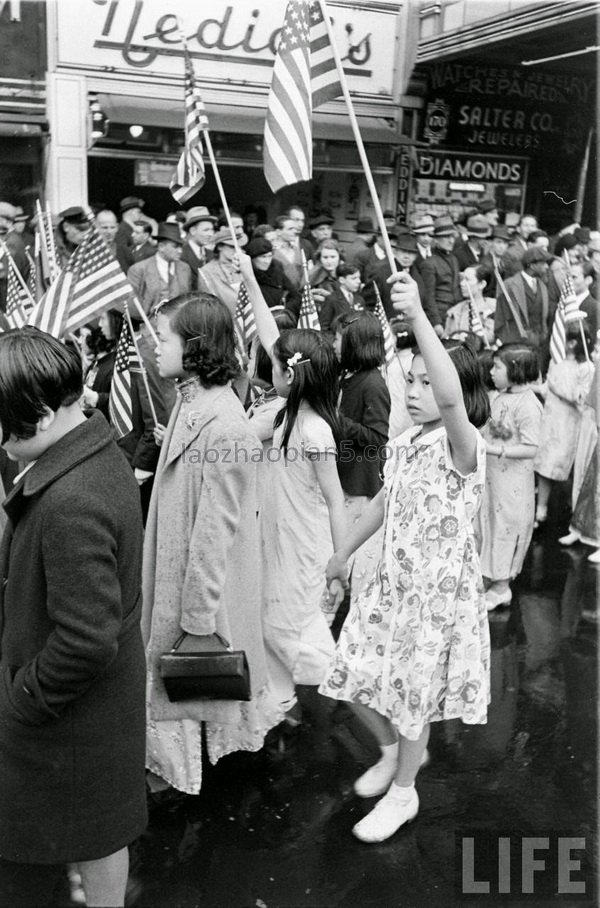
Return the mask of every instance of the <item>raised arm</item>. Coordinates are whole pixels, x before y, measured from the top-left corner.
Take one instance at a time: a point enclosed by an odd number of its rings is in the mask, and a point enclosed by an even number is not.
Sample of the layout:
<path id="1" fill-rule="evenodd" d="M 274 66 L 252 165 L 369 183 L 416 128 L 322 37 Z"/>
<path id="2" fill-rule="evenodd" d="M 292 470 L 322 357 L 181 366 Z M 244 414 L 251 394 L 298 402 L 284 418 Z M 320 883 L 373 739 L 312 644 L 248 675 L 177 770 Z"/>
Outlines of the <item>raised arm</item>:
<path id="1" fill-rule="evenodd" d="M 391 298 L 394 309 L 402 314 L 413 330 L 420 353 L 424 360 L 428 376 L 443 424 L 446 430 L 454 464 L 461 473 L 470 473 L 475 469 L 476 463 L 477 437 L 476 431 L 469 421 L 464 402 L 459 376 L 453 364 L 422 307 L 416 283 L 407 273 L 390 276 L 389 281 L 392 285 Z"/>
<path id="2" fill-rule="evenodd" d="M 250 257 L 240 251 L 237 257 L 242 279 L 246 287 L 254 312 L 259 339 L 266 352 L 271 355 L 272 349 L 279 336 L 279 330 L 276 322 L 265 300 L 255 277 Z"/>

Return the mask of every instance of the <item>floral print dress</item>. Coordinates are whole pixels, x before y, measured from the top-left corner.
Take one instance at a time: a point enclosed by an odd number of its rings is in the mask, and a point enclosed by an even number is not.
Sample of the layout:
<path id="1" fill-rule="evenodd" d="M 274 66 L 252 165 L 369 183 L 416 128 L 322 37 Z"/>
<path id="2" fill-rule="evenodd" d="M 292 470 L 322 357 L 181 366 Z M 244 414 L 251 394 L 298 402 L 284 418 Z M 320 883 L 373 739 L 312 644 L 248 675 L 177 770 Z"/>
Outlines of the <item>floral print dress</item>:
<path id="1" fill-rule="evenodd" d="M 403 736 L 416 741 L 428 722 L 458 718 L 469 724 L 485 723 L 489 698 L 490 643 L 484 592 L 471 522 L 480 504 L 485 476 L 485 445 L 477 432 L 477 468 L 466 477 L 459 473 L 453 463 L 443 427 L 421 436 L 421 427 L 412 427 L 392 442 L 393 453 L 384 471 L 385 512 L 380 563 L 370 585 L 351 607 L 341 633 L 330 669 L 319 691 L 328 697 L 362 704 L 387 717 Z"/>

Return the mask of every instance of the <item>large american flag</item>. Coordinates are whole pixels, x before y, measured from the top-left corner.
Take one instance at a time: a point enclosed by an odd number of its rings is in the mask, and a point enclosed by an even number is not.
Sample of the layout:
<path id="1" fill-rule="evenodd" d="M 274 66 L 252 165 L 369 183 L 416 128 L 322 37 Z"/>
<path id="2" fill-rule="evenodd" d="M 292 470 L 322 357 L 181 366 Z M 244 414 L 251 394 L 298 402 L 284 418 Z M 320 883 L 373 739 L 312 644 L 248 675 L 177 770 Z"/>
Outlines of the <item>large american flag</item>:
<path id="1" fill-rule="evenodd" d="M 239 288 L 235 311 L 235 317 L 240 337 L 245 351 L 250 346 L 257 333 L 254 311 L 244 282 L 242 282 Z"/>
<path id="2" fill-rule="evenodd" d="M 550 339 L 550 352 L 552 361 L 557 364 L 566 358 L 566 322 L 575 321 L 583 315 L 579 310 L 570 272 L 570 266 L 566 261 L 564 265 L 565 272 Z"/>
<path id="3" fill-rule="evenodd" d="M 373 281 L 373 286 L 376 298 L 376 304 L 374 309 L 374 313 L 379 319 L 382 329 L 384 339 L 385 359 L 386 366 L 392 362 L 395 356 L 395 345 L 388 319 L 383 306 L 379 289 L 375 281 Z"/>
<path id="4" fill-rule="evenodd" d="M 309 8 L 312 102 L 313 110 L 330 100 L 335 98 L 342 94 L 342 87 L 338 75 L 334 56 L 326 25 L 320 0 L 311 0 Z"/>
<path id="5" fill-rule="evenodd" d="M 65 267 L 31 312 L 27 323 L 60 338 L 98 317 L 107 310 L 132 301 L 133 291 L 118 263 L 92 223 L 90 229 L 71 256 Z"/>
<path id="6" fill-rule="evenodd" d="M 142 367 L 130 330 L 128 320 L 124 319 L 116 351 L 115 363 L 109 399 L 109 409 L 110 421 L 119 437 L 123 437 L 133 430 L 133 424 L 132 399 L 131 395 L 132 379 L 131 374 L 133 370 L 140 371 Z"/>
<path id="7" fill-rule="evenodd" d="M 11 328 L 21 328 L 27 323 L 27 319 L 35 304 L 27 286 L 17 274 L 17 267 L 12 256 L 8 253 L 7 276 L 6 312 L 5 314 Z"/>
<path id="8" fill-rule="evenodd" d="M 335 62 L 319 0 L 290 0 L 286 9 L 276 61 L 274 66 L 264 133 L 264 167 L 265 177 L 273 192 L 285 186 L 312 178 L 312 109 L 341 94 L 341 86 L 337 74 Z"/>
<path id="9" fill-rule="evenodd" d="M 208 128 L 208 121 L 203 102 L 196 81 L 192 60 L 186 47 L 184 51 L 185 67 L 184 81 L 185 103 L 185 146 L 170 184 L 170 191 L 174 198 L 180 205 L 185 203 L 201 189 L 205 181 L 205 171 L 203 157 L 202 131 Z"/>

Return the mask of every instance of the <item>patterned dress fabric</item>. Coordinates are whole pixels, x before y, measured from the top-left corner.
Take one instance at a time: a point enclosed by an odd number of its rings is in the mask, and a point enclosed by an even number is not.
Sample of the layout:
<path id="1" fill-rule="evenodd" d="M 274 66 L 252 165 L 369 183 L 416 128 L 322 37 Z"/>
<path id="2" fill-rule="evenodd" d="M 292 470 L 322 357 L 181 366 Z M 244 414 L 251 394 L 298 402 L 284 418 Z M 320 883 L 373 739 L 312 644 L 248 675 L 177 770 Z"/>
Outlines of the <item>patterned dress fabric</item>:
<path id="1" fill-rule="evenodd" d="M 412 427 L 389 444 L 393 451 L 384 472 L 385 511 L 382 546 L 377 571 L 365 591 L 352 603 L 321 693 L 332 698 L 359 703 L 387 717 L 405 738 L 417 740 L 428 722 L 457 718 L 469 724 L 485 723 L 489 698 L 490 643 L 486 606 L 472 523 L 481 499 L 485 478 L 485 445 L 478 434 L 476 470 L 464 477 L 454 466 L 443 427 L 421 436 L 421 427 Z"/>
<path id="2" fill-rule="evenodd" d="M 534 459 L 513 459 L 488 455 L 485 492 L 476 527 L 483 576 L 495 581 L 515 578 L 520 573 L 533 533 L 535 498 Z M 509 446 L 524 444 L 535 446 L 539 445 L 542 407 L 534 393 L 529 389 L 519 387 L 499 392 L 493 399 L 491 405 L 491 418 L 482 430 L 484 438 L 495 444 L 499 442 Z"/>

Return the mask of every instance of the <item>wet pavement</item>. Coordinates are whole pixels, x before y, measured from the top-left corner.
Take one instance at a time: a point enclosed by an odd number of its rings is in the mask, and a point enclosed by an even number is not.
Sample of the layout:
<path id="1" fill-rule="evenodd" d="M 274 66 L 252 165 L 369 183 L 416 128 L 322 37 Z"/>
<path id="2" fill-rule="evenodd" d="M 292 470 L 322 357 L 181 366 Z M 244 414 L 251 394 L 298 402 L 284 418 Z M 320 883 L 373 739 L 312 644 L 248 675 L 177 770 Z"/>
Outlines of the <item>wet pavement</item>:
<path id="1" fill-rule="evenodd" d="M 148 833 L 133 847 L 129 905 L 135 908 L 378 908 L 537 906 L 587 908 L 598 903 L 592 885 L 597 823 L 597 568 L 586 561 L 590 548 L 562 549 L 555 541 L 566 528 L 568 513 L 563 508 L 534 538 L 523 573 L 514 586 L 513 605 L 490 614 L 492 649 L 492 698 L 487 725 L 467 727 L 458 722 L 436 723 L 432 729 L 429 764 L 420 771 L 417 784 L 421 805 L 417 819 L 382 845 L 362 845 L 351 836 L 351 828 L 376 802 L 359 800 L 352 792 L 353 779 L 377 758 L 376 746 L 342 703 L 327 717 L 315 715 L 312 698 L 302 691 L 307 723 L 284 738 L 275 736 L 259 755 L 239 754 L 228 757 L 207 772 L 201 795 L 153 807 Z M 558 836 L 584 838 L 570 858 L 582 862 L 570 879 L 584 881 L 584 894 L 558 894 Z M 534 858 L 545 861 L 545 868 L 534 874 L 533 894 L 522 894 L 522 845 L 532 837 L 544 837 Z M 499 836 L 510 839 L 511 873 L 499 868 Z M 463 870 L 463 838 L 472 838 L 476 864 Z M 489 893 L 470 895 L 471 879 L 489 887 Z"/>

